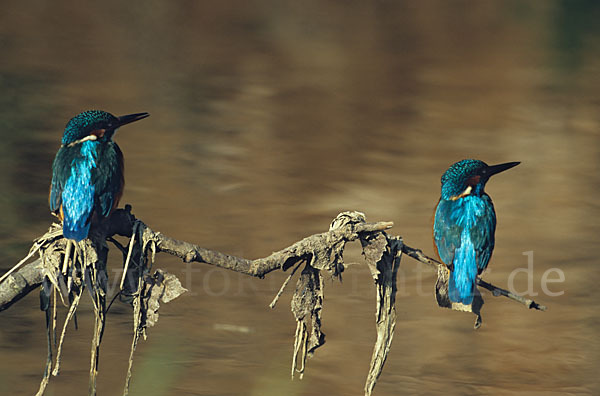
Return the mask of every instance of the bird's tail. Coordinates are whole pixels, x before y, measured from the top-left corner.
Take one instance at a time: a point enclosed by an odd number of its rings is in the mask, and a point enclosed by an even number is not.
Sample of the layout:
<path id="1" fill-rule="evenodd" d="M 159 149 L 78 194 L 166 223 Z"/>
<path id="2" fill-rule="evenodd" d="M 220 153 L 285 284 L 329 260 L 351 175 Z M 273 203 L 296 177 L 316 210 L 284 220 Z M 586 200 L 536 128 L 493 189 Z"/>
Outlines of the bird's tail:
<path id="1" fill-rule="evenodd" d="M 471 277 L 470 274 L 460 273 L 457 271 L 452 271 L 450 275 L 448 287 L 448 293 L 449 299 L 453 302 L 461 303 L 467 305 L 471 305 L 473 301 L 475 288 L 476 276 L 476 271 Z"/>
<path id="2" fill-rule="evenodd" d="M 63 222 L 63 233 L 64 237 L 70 239 L 74 240 L 78 242 L 86 238 L 87 238 L 90 226 L 90 222 L 84 217 L 73 221 L 70 217 L 66 216 Z"/>

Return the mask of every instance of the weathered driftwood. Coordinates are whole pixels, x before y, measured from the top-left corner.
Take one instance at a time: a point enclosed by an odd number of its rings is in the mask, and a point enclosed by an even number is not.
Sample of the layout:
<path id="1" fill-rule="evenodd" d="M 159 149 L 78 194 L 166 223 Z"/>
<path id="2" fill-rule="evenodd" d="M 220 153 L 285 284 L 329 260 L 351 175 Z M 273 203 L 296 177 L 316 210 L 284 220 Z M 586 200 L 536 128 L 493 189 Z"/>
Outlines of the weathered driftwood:
<path id="1" fill-rule="evenodd" d="M 396 280 L 401 258 L 403 242 L 400 237 L 390 237 L 384 233 L 373 236 L 365 236 L 360 239 L 364 255 L 376 285 L 376 319 L 377 337 L 365 386 L 365 395 L 371 395 L 377 380 L 382 371 L 391 346 L 396 322 L 395 299 L 397 289 Z"/>
<path id="2" fill-rule="evenodd" d="M 63 238 L 60 226 L 53 226 L 47 234 L 35 241 L 29 255 L 0 281 L 0 312 L 42 284 L 41 295 L 42 309 L 46 311 L 49 350 L 46 371 L 38 394 L 42 394 L 51 374 L 58 375 L 60 353 L 68 322 L 74 317 L 83 289 L 88 289 L 94 303 L 96 325 L 92 345 L 89 394 L 95 394 L 98 357 L 107 309 L 105 304 L 108 275 L 106 269 L 107 239 L 122 251 L 124 272 L 118 297 L 133 306 L 134 332 L 124 393 L 128 392 L 134 352 L 140 336 L 146 338 L 146 328 L 155 324 L 158 317 L 159 301 L 166 303 L 185 291 L 175 276 L 159 269 L 150 275 L 150 268 L 157 252 L 164 252 L 179 257 L 185 262 L 200 262 L 261 278 L 275 270 L 290 270 L 290 274 L 270 305 L 273 309 L 284 289 L 298 269 L 302 267 L 291 303 L 292 312 L 297 322 L 292 363 L 292 377 L 296 371 L 303 375 L 307 358 L 325 342 L 325 336 L 321 331 L 321 314 L 323 306 L 323 271 L 327 271 L 332 277 L 340 277 L 344 270 L 343 251 L 347 242 L 359 240 L 376 286 L 376 319 L 377 337 L 365 386 L 365 394 L 370 395 L 381 372 L 391 345 L 396 319 L 395 305 L 396 277 L 402 253 L 428 265 L 437 271 L 441 280 L 447 271 L 444 265 L 403 243 L 402 238 L 389 236 L 384 232 L 394 225 L 390 222 L 367 223 L 361 212 L 342 212 L 334 219 L 328 231 L 310 236 L 266 257 L 253 260 L 228 255 L 169 237 L 151 229 L 131 214 L 131 206 L 115 212 L 108 221 L 96 228 L 89 239 L 74 245 Z M 57 294 L 69 309 L 58 345 L 55 366 L 52 372 L 52 356 L 51 327 L 55 330 Z M 533 308 L 544 310 L 542 306 L 478 279 L 478 284 L 498 295 L 502 295 Z M 115 235 L 131 237 L 128 247 L 122 246 L 111 237 Z M 36 253 L 40 257 L 26 264 Z"/>
<path id="3" fill-rule="evenodd" d="M 42 270 L 42 260 L 38 258 L 32 262 L 22 266 L 21 269 L 11 275 L 4 281 L 0 285 L 0 311 L 7 309 L 22 298 L 41 285 L 44 277 Z"/>
<path id="4" fill-rule="evenodd" d="M 125 262 L 127 267 L 125 274 L 126 282 L 122 282 L 119 296 L 134 306 L 134 337 L 130 359 L 130 369 L 132 361 L 132 355 L 140 335 L 145 335 L 145 329 L 157 322 L 159 301 L 167 302 L 185 291 L 174 276 L 160 270 L 151 275 L 148 263 L 148 253 L 154 253 L 152 242 L 136 234 L 140 224 L 128 210 L 118 210 L 111 219 L 92 229 L 89 238 L 77 243 L 63 238 L 60 225 L 53 224 L 47 233 L 35 241 L 27 257 L 40 256 L 29 265 L 22 261 L 11 271 L 4 276 L 0 286 L 0 310 L 6 309 L 36 287 L 40 286 L 40 307 L 46 314 L 48 349 L 45 370 L 37 395 L 43 395 L 51 375 L 58 376 L 62 348 L 68 324 L 75 316 L 79 301 L 84 290 L 88 291 L 92 299 L 95 322 L 91 349 L 89 394 L 95 396 L 98 361 L 107 310 L 106 305 L 108 278 L 107 265 L 108 247 L 106 240 L 116 234 L 132 236 Z M 56 331 L 56 316 L 57 294 L 65 306 L 69 307 L 59 340 Z M 128 375 L 125 393 L 127 392 L 130 375 Z"/>

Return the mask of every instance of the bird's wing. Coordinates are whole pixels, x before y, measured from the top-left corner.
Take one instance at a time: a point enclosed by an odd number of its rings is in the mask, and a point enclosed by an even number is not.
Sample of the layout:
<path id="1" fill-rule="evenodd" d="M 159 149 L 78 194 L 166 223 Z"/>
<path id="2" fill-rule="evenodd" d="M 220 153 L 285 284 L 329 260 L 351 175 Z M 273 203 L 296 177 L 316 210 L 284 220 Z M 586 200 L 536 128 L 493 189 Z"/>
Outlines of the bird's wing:
<path id="1" fill-rule="evenodd" d="M 118 203 L 123 190 L 123 159 L 122 154 L 119 148 L 116 144 L 111 142 L 98 157 L 103 159 L 98 163 L 93 176 L 94 183 L 97 187 L 96 194 L 96 198 L 99 206 L 97 210 L 98 214 L 107 217 Z"/>
<path id="2" fill-rule="evenodd" d="M 495 243 L 495 239 L 496 217 L 494 208 L 490 197 L 484 193 L 481 197 L 484 203 L 480 212 L 477 213 L 476 219 L 470 231 L 471 240 L 475 249 L 477 266 L 479 275 L 487 267 L 493 251 Z"/>
<path id="3" fill-rule="evenodd" d="M 453 263 L 456 249 L 460 246 L 462 229 L 453 217 L 454 208 L 456 201 L 442 200 L 438 204 L 435 213 L 433 232 L 434 239 L 440 258 L 446 265 L 451 266 Z"/>
<path id="4" fill-rule="evenodd" d="M 57 215 L 62 203 L 62 194 L 65 184 L 71 174 L 69 157 L 64 146 L 58 151 L 53 164 L 52 181 L 51 183 L 49 197 L 49 206 L 51 211 Z"/>

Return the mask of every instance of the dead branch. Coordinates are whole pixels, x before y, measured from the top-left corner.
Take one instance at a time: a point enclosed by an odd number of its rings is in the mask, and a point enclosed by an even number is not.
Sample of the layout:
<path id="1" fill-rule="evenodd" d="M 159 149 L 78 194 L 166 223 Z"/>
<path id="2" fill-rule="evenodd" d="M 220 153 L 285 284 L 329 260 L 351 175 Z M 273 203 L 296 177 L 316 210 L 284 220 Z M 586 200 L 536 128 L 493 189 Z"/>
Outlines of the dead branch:
<path id="1" fill-rule="evenodd" d="M 169 237 L 153 230 L 132 215 L 130 205 L 118 210 L 87 239 L 73 246 L 63 238 L 60 226 L 53 226 L 47 234 L 35 241 L 27 259 L 38 253 L 40 258 L 28 264 L 23 260 L 0 280 L 0 311 L 6 309 L 42 283 L 42 309 L 46 311 L 49 347 L 46 371 L 38 394 L 42 395 L 51 373 L 57 376 L 61 348 L 67 323 L 74 315 L 82 290 L 87 287 L 94 303 L 95 327 L 92 345 L 89 395 L 95 395 L 97 364 L 106 313 L 105 303 L 108 274 L 106 270 L 107 240 L 113 242 L 123 254 L 124 273 L 120 285 L 120 300 L 132 304 L 134 330 L 124 394 L 128 393 L 134 352 L 140 336 L 146 338 L 146 328 L 154 325 L 158 318 L 159 300 L 165 304 L 185 291 L 175 276 L 160 270 L 150 275 L 150 267 L 157 251 L 180 257 L 184 262 L 199 262 L 261 278 L 273 271 L 293 268 L 270 306 L 274 306 L 286 286 L 299 268 L 303 266 L 290 304 L 297 325 L 292 363 L 292 377 L 296 371 L 303 375 L 307 358 L 326 342 L 321 327 L 324 293 L 323 270 L 327 271 L 333 278 L 340 278 L 344 269 L 343 254 L 346 242 L 359 240 L 376 286 L 376 319 L 377 337 L 365 386 L 365 395 L 370 395 L 382 370 L 391 346 L 396 320 L 395 302 L 396 292 L 396 278 L 402 252 L 438 271 L 438 287 L 448 273 L 445 265 L 404 244 L 400 237 L 390 237 L 384 231 L 394 226 L 391 222 L 367 223 L 361 212 L 342 212 L 334 219 L 327 232 L 312 235 L 266 257 L 252 260 L 228 255 Z M 50 325 L 51 292 L 57 295 L 70 307 L 58 347 L 55 367 L 52 372 L 52 347 Z M 545 307 L 478 279 L 478 284 L 497 295 L 501 295 L 543 311 Z M 476 313 L 480 325 L 479 307 L 457 307 L 446 301 L 452 309 L 468 310 Z M 129 245 L 123 246 L 112 239 L 114 235 L 130 237 Z"/>
<path id="2" fill-rule="evenodd" d="M 42 270 L 42 264 L 41 259 L 38 258 L 32 262 L 21 267 L 21 269 L 7 277 L 7 279 L 0 284 L 0 312 L 8 308 L 35 289 L 41 285 L 44 277 Z"/>
<path id="3" fill-rule="evenodd" d="M 312 267 L 319 269 L 319 260 L 328 256 L 330 248 L 341 243 L 356 240 L 361 233 L 381 232 L 394 226 L 392 222 L 362 223 L 351 223 L 346 227 L 336 229 L 307 237 L 282 250 L 273 253 L 266 257 L 252 260 L 236 257 L 207 249 L 191 243 L 174 239 L 154 231 L 144 225 L 145 231 L 156 244 L 157 251 L 164 252 L 179 257 L 185 262 L 199 262 L 261 278 L 272 271 L 280 269 L 286 270 L 301 261 L 307 259 Z"/>
<path id="4" fill-rule="evenodd" d="M 367 264 L 375 281 L 376 289 L 376 317 L 377 339 L 375 344 L 364 390 L 366 396 L 371 395 L 377 380 L 383 369 L 388 354 L 391 347 L 396 321 L 395 298 L 397 289 L 396 282 L 397 273 L 399 268 L 403 243 L 400 237 L 390 237 L 384 233 L 373 236 L 365 236 L 361 238 L 361 243 Z"/>

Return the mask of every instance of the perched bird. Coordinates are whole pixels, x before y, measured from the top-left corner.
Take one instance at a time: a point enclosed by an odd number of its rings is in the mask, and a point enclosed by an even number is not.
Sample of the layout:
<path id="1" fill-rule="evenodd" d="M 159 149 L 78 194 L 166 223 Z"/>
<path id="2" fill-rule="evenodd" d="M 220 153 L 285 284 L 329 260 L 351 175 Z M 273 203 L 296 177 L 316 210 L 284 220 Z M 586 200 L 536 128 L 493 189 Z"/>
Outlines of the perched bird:
<path id="1" fill-rule="evenodd" d="M 117 144 L 112 139 L 115 131 L 122 126 L 149 116 L 149 113 L 139 113 L 116 117 L 104 111 L 96 110 L 89 110 L 75 116 L 66 125 L 62 139 L 62 143 L 53 163 L 49 202 L 50 209 L 63 223 L 63 236 L 78 242 L 87 238 L 92 219 L 98 220 L 108 217 L 116 207 L 122 194 L 124 185 L 123 162 L 123 155 Z"/>
<path id="2" fill-rule="evenodd" d="M 481 160 L 465 159 L 454 164 L 441 176 L 441 197 L 436 207 L 433 231 L 434 240 L 440 258 L 450 270 L 448 288 L 448 294 L 450 301 L 468 305 L 472 303 L 476 284 L 476 278 L 487 266 L 494 248 L 494 237 L 496 225 L 496 214 L 490 197 L 484 191 L 485 184 L 491 176 L 509 169 L 521 162 L 511 162 L 490 166 Z"/>

